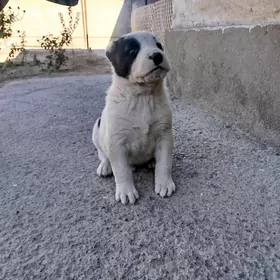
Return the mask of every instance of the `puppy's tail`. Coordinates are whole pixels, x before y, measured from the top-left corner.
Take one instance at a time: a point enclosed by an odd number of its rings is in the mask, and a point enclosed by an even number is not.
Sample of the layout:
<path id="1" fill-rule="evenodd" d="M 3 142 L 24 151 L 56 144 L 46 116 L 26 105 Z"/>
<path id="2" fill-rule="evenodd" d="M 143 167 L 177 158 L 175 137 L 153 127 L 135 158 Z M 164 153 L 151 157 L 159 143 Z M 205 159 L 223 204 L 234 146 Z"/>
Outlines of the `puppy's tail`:
<path id="1" fill-rule="evenodd" d="M 101 120 L 101 118 L 98 118 L 95 123 L 93 128 L 92 139 L 94 145 L 98 148 L 99 148 L 99 131 Z"/>

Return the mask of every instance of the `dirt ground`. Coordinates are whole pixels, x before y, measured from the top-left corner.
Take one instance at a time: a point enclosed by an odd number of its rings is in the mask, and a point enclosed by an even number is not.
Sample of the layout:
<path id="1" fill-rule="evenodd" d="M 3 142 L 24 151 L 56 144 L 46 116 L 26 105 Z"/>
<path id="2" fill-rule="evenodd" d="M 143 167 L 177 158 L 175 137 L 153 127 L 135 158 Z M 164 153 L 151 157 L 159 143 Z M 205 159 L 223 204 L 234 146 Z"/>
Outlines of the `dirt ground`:
<path id="1" fill-rule="evenodd" d="M 103 50 L 94 50 L 76 49 L 66 50 L 66 55 L 68 56 L 67 65 L 60 68 L 60 70 L 51 72 L 47 69 L 46 56 L 50 53 L 47 51 L 38 49 L 27 50 L 27 51 L 24 57 L 22 53 L 12 60 L 12 64 L 2 63 L 0 61 L 0 87 L 12 80 L 21 79 L 28 77 L 60 76 L 65 75 L 81 75 L 102 74 L 111 73 L 111 68 L 106 58 Z"/>
<path id="2" fill-rule="evenodd" d="M 99 163 L 97 152 L 92 143 L 91 136 L 93 125 L 104 107 L 106 92 L 111 83 L 111 75 L 103 75 L 60 77 L 28 79 L 11 83 L 0 89 L 0 280 L 85 280 L 89 279 L 120 280 L 280 280 L 280 155 L 277 149 L 260 143 L 231 126 L 185 102 L 171 93 L 173 112 L 175 148 L 173 162 L 173 176 L 177 189 L 173 196 L 163 199 L 154 193 L 154 171 L 140 168 L 132 174 L 141 199 L 134 205 L 123 205 L 115 201 L 115 182 L 113 177 L 101 178 L 95 173 Z"/>

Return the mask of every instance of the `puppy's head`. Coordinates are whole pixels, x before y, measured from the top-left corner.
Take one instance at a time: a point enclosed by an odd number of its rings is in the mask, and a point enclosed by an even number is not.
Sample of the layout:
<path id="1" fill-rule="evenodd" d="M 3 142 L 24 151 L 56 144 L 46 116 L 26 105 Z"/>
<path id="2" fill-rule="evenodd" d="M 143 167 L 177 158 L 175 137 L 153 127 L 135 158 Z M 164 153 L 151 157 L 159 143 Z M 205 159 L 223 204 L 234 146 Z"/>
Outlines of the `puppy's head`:
<path id="1" fill-rule="evenodd" d="M 170 69 L 169 63 L 164 53 L 163 46 L 152 33 L 145 31 L 139 31 L 127 34 L 112 42 L 108 47 L 106 51 L 106 55 L 113 67 L 115 74 L 118 76 L 129 80 L 133 83 L 145 84 L 146 83 L 155 83 L 166 76 L 167 73 Z"/>

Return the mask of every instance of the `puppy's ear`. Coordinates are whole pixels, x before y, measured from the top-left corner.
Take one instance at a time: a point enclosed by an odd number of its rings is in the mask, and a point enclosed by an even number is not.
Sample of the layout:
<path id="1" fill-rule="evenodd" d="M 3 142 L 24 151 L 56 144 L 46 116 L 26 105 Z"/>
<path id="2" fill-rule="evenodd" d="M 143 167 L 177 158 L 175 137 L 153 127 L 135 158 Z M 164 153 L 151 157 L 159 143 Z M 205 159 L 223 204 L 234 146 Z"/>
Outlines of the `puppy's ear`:
<path id="1" fill-rule="evenodd" d="M 111 41 L 107 47 L 106 50 L 106 55 L 110 62 L 111 60 L 111 63 L 115 55 L 117 47 L 117 44 L 118 40 L 113 40 L 115 41 Z"/>

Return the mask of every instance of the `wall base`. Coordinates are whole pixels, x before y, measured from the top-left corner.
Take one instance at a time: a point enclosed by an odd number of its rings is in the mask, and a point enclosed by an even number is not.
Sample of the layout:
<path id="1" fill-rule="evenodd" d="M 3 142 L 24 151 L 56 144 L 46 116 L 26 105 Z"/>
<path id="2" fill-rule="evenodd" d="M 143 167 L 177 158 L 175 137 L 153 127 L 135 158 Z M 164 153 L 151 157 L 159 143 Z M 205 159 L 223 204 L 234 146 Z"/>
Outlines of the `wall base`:
<path id="1" fill-rule="evenodd" d="M 174 94 L 183 101 L 197 105 L 206 110 L 217 115 L 229 123 L 234 125 L 264 141 L 268 141 L 280 147 L 280 25 L 266 25 L 268 26 L 244 27 L 232 27 L 224 29 L 209 29 L 178 31 L 166 31 L 165 47 L 172 66 L 172 70 L 167 79 L 169 86 Z"/>

